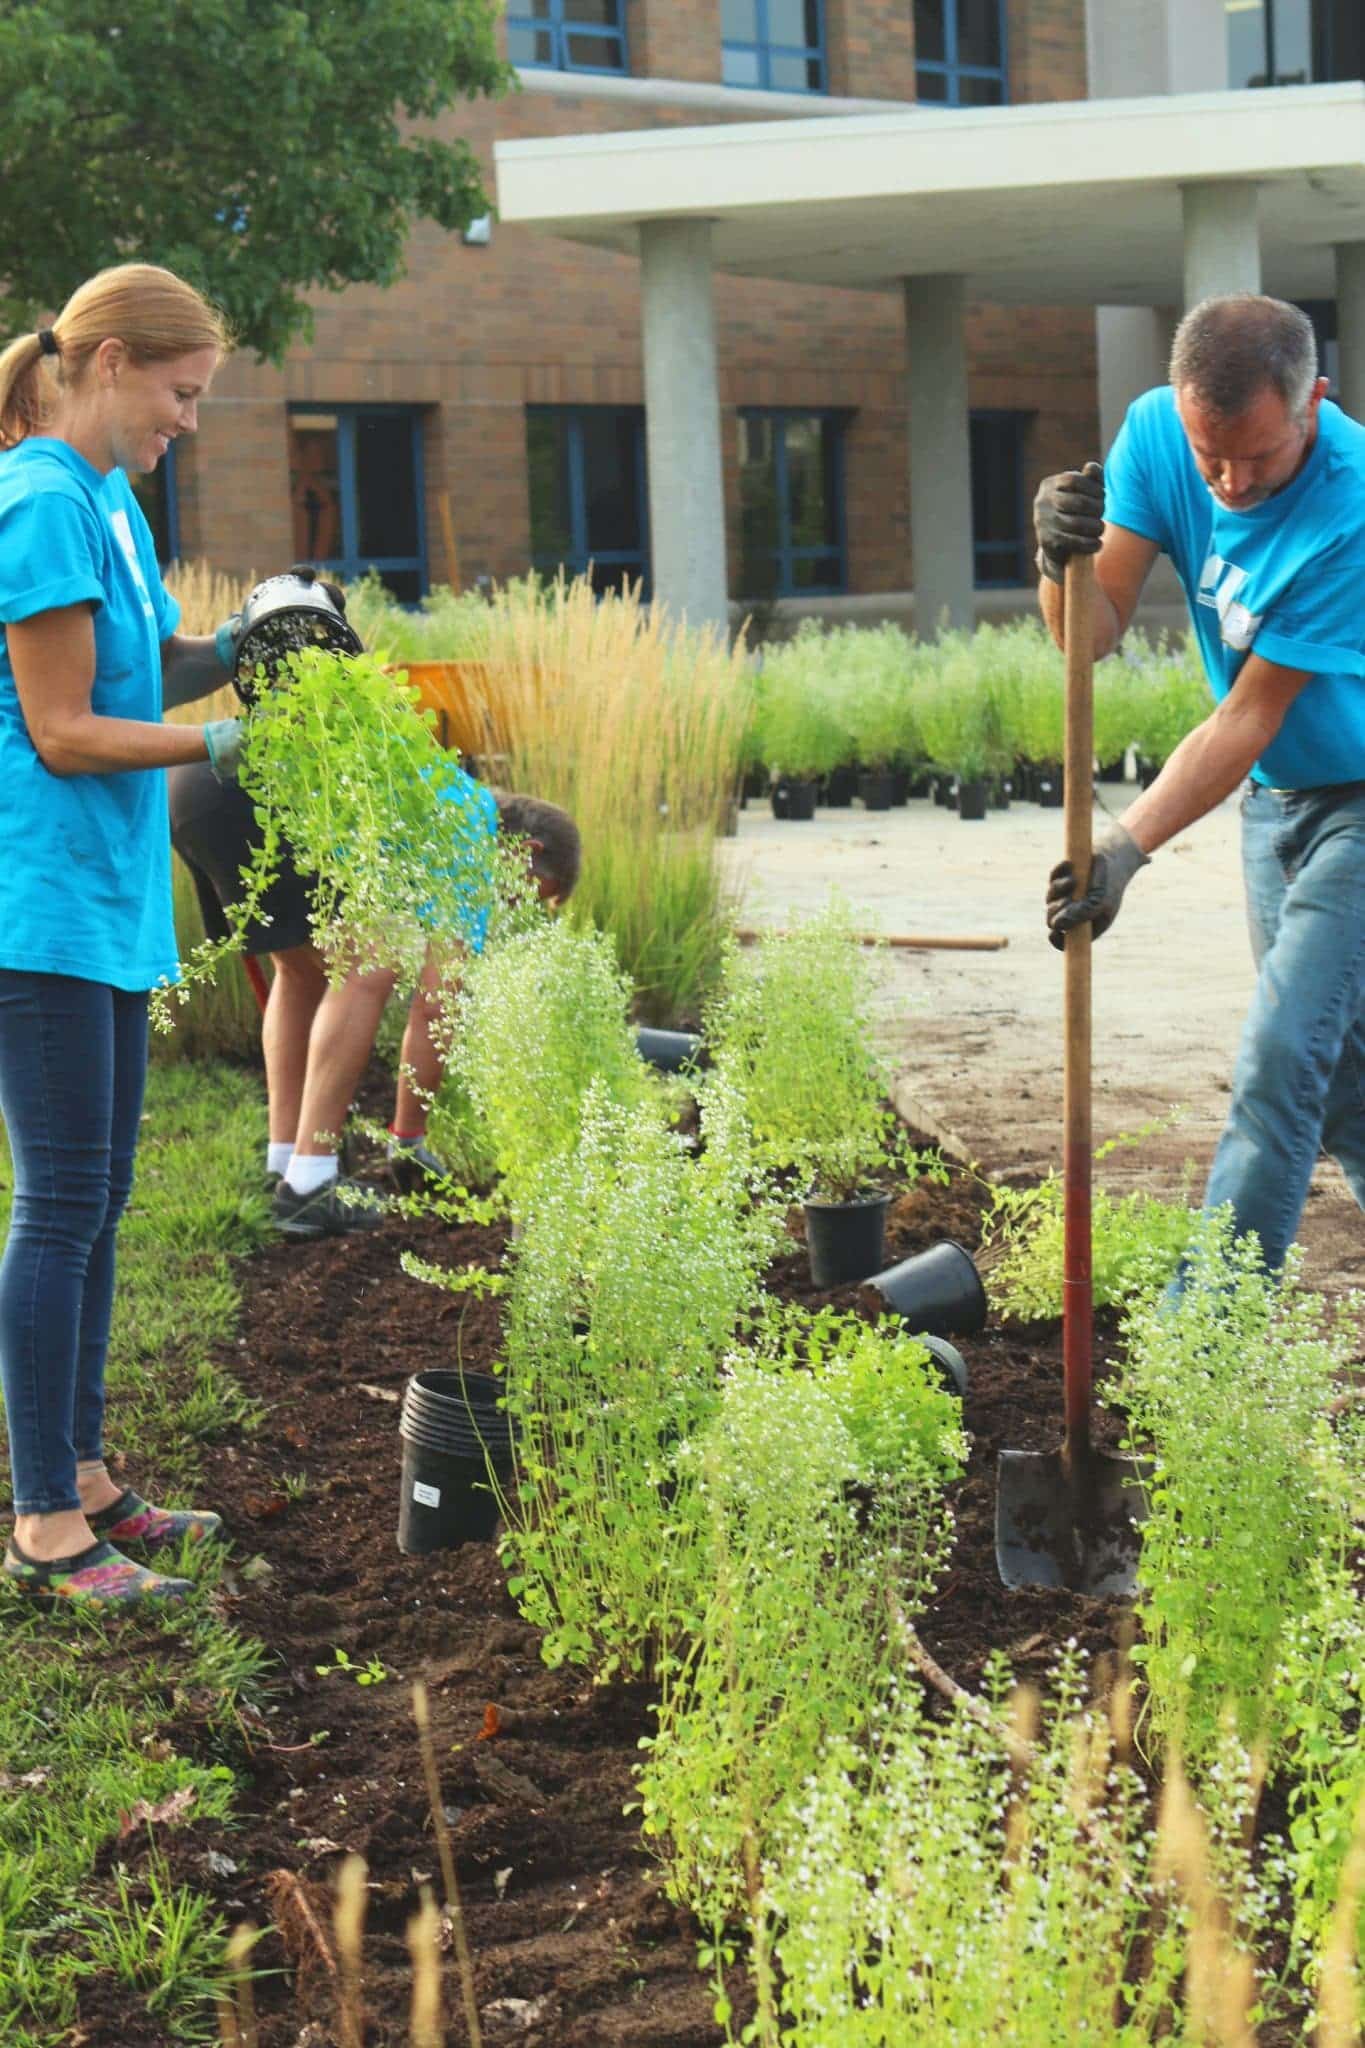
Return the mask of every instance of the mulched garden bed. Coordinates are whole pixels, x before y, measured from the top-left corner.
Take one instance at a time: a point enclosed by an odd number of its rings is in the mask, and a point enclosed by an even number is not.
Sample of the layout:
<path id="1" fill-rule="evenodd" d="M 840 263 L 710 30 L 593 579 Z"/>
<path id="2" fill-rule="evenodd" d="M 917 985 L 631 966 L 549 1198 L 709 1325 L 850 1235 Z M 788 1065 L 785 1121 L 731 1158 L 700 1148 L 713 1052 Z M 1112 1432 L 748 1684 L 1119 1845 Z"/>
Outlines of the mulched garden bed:
<path id="1" fill-rule="evenodd" d="M 410 1682 L 426 1680 L 487 2039 L 543 2048 L 706 2048 L 720 2042 L 709 1985 L 695 1966 L 695 1932 L 663 1896 L 634 1819 L 624 1815 L 639 1738 L 651 1728 L 647 1687 L 594 1688 L 575 1670 L 550 1671 L 507 1595 L 491 1544 L 417 1560 L 398 1553 L 398 1401 L 409 1375 L 432 1365 L 487 1369 L 498 1352 L 499 1304 L 447 1297 L 399 1272 L 401 1247 L 446 1264 L 499 1261 L 504 1230 L 391 1221 L 376 1233 L 324 1244 L 272 1244 L 245 1266 L 242 1335 L 225 1366 L 270 1412 L 257 1434 L 207 1453 L 205 1499 L 224 1513 L 238 1550 L 228 1605 L 232 1625 L 267 1644 L 282 1662 L 269 1720 L 249 1730 L 251 1787 L 237 1831 L 162 1830 L 158 1845 L 177 1877 L 214 1896 L 227 1917 L 278 1927 L 257 1949 L 260 2048 L 327 2048 L 335 2040 L 333 1979 L 307 1924 L 309 1911 L 330 1931 L 330 1881 L 342 1852 L 359 1851 L 369 1862 L 368 2043 L 407 2043 L 410 1970 L 404 1936 L 423 1876 L 441 1885 L 411 1711 Z M 996 1454 L 1001 1447 L 1050 1448 L 1061 1436 L 1060 1332 L 1050 1326 L 995 1328 L 961 1345 L 969 1365 L 970 1470 L 954 1492 L 959 1534 L 950 1571 L 922 1626 L 923 1641 L 954 1677 L 973 1685 L 990 1650 L 1005 1649 L 1021 1676 L 1041 1677 L 1057 1646 L 1072 1636 L 1097 1652 L 1114 1649 L 1124 1608 L 1063 1593 L 1008 1594 L 996 1575 L 993 1528 Z M 950 1236 L 973 1249 L 979 1238 L 980 1185 L 958 1175 L 947 1189 L 921 1184 L 895 1203 L 889 1221 L 889 1260 Z M 164 2038 L 125 2012 L 107 2012 L 94 1985 L 81 2007 L 88 2040 L 106 2048 L 150 2048 Z M 877 1311 L 876 1296 L 814 1296 L 797 1246 L 770 1275 L 777 1293 Z M 358 1667 L 377 1656 L 391 1676 L 365 1687 L 333 1666 L 339 1649 Z M 748 2003 L 737 1973 L 736 2008 Z"/>

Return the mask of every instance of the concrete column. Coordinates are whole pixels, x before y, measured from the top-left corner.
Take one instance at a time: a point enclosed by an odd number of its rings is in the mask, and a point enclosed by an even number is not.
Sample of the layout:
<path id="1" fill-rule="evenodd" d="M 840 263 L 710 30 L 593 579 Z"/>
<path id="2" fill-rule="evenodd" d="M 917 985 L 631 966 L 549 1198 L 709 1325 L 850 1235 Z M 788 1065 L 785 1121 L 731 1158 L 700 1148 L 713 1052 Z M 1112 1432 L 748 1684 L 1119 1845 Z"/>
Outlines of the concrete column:
<path id="1" fill-rule="evenodd" d="M 1178 314 L 1175 308 L 1134 306 L 1100 306 L 1096 308 L 1101 448 L 1107 452 L 1122 424 L 1129 405 L 1142 393 L 1166 382 L 1171 342 Z"/>
<path id="2" fill-rule="evenodd" d="M 974 618 L 970 456 L 965 329 L 965 280 L 958 275 L 931 275 L 904 280 L 908 359 L 909 489 L 916 632 L 932 639 L 946 614 L 950 627 L 970 627 Z"/>
<path id="3" fill-rule="evenodd" d="M 697 627 L 709 624 L 727 628 L 726 544 L 710 223 L 704 220 L 678 219 L 641 223 L 644 373 L 653 592 L 673 618 Z"/>
<path id="4" fill-rule="evenodd" d="M 1254 181 L 1227 181 L 1188 184 L 1181 187 L 1184 237 L 1184 307 L 1187 311 L 1207 297 L 1245 292 L 1258 293 L 1262 290 L 1258 222 L 1258 187 Z"/>
<path id="5" fill-rule="evenodd" d="M 1365 422 L 1365 241 L 1340 244 L 1335 246 L 1339 396 L 1343 410 L 1359 421 Z"/>

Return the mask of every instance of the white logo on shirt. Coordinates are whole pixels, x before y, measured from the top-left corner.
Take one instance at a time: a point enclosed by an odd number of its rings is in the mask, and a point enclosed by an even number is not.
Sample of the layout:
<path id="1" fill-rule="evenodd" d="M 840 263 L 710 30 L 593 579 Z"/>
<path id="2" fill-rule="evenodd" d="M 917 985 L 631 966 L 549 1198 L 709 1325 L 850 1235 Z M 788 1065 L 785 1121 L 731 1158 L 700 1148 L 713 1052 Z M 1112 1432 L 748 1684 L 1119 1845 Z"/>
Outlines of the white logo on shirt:
<path id="1" fill-rule="evenodd" d="M 130 567 L 136 586 L 141 594 L 143 613 L 150 618 L 154 616 L 154 611 L 140 562 L 132 529 L 126 511 L 120 508 L 110 513 L 110 522 Z"/>
<path id="2" fill-rule="evenodd" d="M 1211 553 L 1203 564 L 1197 595 L 1198 604 L 1217 610 L 1220 621 L 1220 637 L 1225 644 L 1237 651 L 1248 651 L 1264 616 L 1254 614 L 1237 597 L 1248 580 L 1248 572 L 1228 562 L 1216 553 Z"/>

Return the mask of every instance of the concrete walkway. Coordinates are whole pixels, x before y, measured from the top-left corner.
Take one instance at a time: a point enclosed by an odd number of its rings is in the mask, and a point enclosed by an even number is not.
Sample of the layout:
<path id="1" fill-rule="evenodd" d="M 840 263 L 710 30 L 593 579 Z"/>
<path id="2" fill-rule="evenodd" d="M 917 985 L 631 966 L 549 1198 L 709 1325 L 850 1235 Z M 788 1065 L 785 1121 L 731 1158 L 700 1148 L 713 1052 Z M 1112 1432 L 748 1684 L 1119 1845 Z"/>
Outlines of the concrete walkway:
<path id="1" fill-rule="evenodd" d="M 922 799 L 887 813 L 822 809 L 811 823 L 777 822 L 765 800 L 740 812 L 738 837 L 721 843 L 724 867 L 741 895 L 741 923 L 774 924 L 817 911 L 835 891 L 849 902 L 860 925 L 885 934 L 1004 935 L 1009 946 L 996 952 L 897 952 L 885 957 L 884 1018 L 902 1105 L 911 1119 L 993 1171 L 1039 1173 L 1060 1162 L 1062 961 L 1046 939 L 1041 909 L 1046 875 L 1062 848 L 1062 813 L 1023 803 L 970 824 Z M 1177 1188 L 1188 1160 L 1199 1192 L 1222 1122 L 1241 1026 L 1254 979 L 1244 920 L 1235 798 L 1160 853 L 1130 886 L 1121 917 L 1096 948 L 1094 975 L 1094 1125 L 1097 1144 L 1181 1108 L 1176 1128 L 1111 1156 L 1100 1169 L 1107 1184 Z M 1317 1285 L 1365 1284 L 1365 1226 L 1334 1165 L 1320 1166 L 1302 1232 Z M 1098 785 L 1102 804 L 1118 813 L 1134 795 L 1132 787 Z"/>

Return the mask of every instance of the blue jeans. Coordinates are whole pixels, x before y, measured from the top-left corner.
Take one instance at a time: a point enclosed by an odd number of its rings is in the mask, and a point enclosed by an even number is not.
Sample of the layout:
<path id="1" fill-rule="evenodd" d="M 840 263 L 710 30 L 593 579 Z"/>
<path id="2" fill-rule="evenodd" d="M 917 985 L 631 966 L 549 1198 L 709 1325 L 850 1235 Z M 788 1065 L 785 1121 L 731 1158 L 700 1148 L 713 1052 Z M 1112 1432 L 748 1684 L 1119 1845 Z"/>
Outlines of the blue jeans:
<path id="1" fill-rule="evenodd" d="M 1338 791 L 1279 792 L 1248 783 L 1242 800 L 1243 860 L 1250 932 L 1259 978 L 1241 1042 L 1228 1117 L 1214 1160 L 1204 1200 L 1206 1210 L 1231 1202 L 1238 1232 L 1257 1231 L 1267 1267 L 1278 1271 L 1296 1234 L 1319 1150 L 1336 1157 L 1359 1204 L 1365 1209 L 1365 785 L 1351 784 Z"/>
<path id="2" fill-rule="evenodd" d="M 147 1060 L 147 996 L 65 976 L 0 970 L 0 1107 L 13 1157 L 15 1184 L 9 1234 L 0 1268 L 0 1371 L 9 1437 L 15 1513 L 40 1515 L 79 1507 L 75 1464 L 102 1457 L 105 1364 L 112 1311 L 116 1229 L 131 1190 Z"/>

